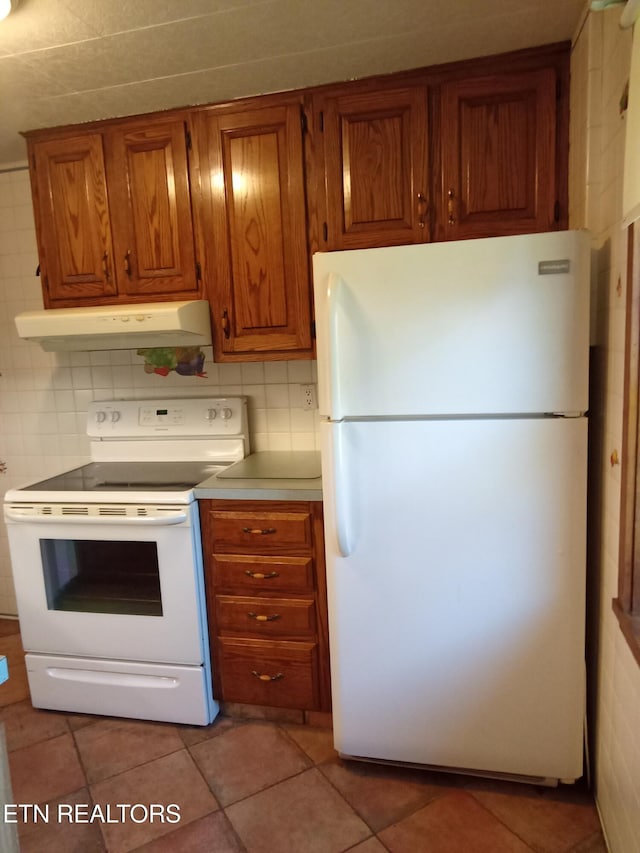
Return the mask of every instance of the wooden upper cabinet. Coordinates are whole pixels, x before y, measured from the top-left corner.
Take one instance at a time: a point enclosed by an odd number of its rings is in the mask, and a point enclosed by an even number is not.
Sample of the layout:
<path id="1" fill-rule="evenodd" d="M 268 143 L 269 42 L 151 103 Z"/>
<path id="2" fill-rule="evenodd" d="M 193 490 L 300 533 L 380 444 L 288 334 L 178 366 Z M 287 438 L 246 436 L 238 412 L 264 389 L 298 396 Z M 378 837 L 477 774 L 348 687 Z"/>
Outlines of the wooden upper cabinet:
<path id="1" fill-rule="evenodd" d="M 557 100 L 557 76 L 554 68 L 544 68 L 445 83 L 441 89 L 441 136 L 442 166 L 441 204 L 437 239 L 458 239 L 554 230 L 558 225 L 556 158 Z"/>
<path id="2" fill-rule="evenodd" d="M 36 135 L 29 138 L 34 203 L 46 307 L 67 307 L 87 305 L 198 298 L 200 290 L 196 270 L 185 121 L 179 118 L 110 124 L 92 133 L 78 131 L 76 135 Z"/>
<path id="3" fill-rule="evenodd" d="M 224 360 L 262 358 L 266 352 L 272 357 L 290 358 L 310 355 L 312 349 L 311 332 L 309 262 L 307 239 L 301 104 L 297 101 L 255 108 L 203 112 L 196 116 L 198 145 L 201 159 L 203 200 L 202 227 L 206 261 L 206 276 L 214 319 L 214 345 L 217 357 Z"/>
<path id="4" fill-rule="evenodd" d="M 102 138 L 100 134 L 85 133 L 74 137 L 44 141 L 33 146 L 33 161 L 38 184 L 34 186 L 35 213 L 40 245 L 40 253 L 45 297 L 49 296 L 50 304 L 60 300 L 80 301 L 112 296 L 116 291 L 113 264 L 113 255 Z"/>
<path id="5" fill-rule="evenodd" d="M 185 127 L 182 121 L 142 123 L 113 131 L 107 136 L 110 171 L 110 196 L 113 212 L 113 235 L 116 264 L 119 270 L 119 293 L 147 297 L 169 294 L 184 294 L 185 299 L 197 295 L 196 264 L 191 215 L 191 205 Z"/>
<path id="6" fill-rule="evenodd" d="M 325 249 L 361 248 L 418 242 L 429 240 L 427 86 L 374 90 L 351 84 L 342 93 L 321 99 L 326 182 L 327 223 Z"/>

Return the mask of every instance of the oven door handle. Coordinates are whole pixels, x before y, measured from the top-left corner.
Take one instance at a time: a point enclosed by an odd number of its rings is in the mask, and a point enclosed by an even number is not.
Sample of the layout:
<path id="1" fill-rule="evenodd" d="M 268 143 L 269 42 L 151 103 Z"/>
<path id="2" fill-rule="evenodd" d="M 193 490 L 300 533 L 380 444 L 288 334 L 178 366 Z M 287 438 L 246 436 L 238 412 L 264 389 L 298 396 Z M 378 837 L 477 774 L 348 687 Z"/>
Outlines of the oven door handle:
<path id="1" fill-rule="evenodd" d="M 132 526 L 163 526 L 180 524 L 187 520 L 187 513 L 183 511 L 175 511 L 171 514 L 165 514 L 135 517 L 102 515 L 98 514 L 82 516 L 70 515 L 32 515 L 27 512 L 5 507 L 4 515 L 6 520 L 21 523 L 51 524 L 56 523 L 75 524 L 90 524 Z"/>

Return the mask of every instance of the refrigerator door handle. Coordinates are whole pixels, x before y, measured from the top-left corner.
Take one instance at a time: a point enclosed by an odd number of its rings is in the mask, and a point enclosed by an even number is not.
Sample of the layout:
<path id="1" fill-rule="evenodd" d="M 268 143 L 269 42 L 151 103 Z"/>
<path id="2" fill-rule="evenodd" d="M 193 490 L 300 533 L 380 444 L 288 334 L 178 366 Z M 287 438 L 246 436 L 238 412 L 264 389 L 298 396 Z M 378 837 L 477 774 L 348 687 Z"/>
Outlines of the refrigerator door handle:
<path id="1" fill-rule="evenodd" d="M 332 419 L 337 420 L 342 417 L 340 396 L 341 380 L 338 365 L 340 361 L 339 313 L 341 304 L 343 300 L 342 294 L 345 286 L 344 282 L 340 275 L 335 273 L 330 273 L 328 277 L 327 292 L 327 318 L 328 340 L 327 358 L 328 362 L 328 376 L 331 398 L 329 402 Z"/>
<path id="2" fill-rule="evenodd" d="M 347 557 L 352 553 L 351 528 L 349 514 L 348 478 L 345 474 L 344 438 L 343 434 L 346 424 L 337 422 L 333 427 L 333 480 L 335 524 L 335 529 L 338 549 L 341 557 Z"/>

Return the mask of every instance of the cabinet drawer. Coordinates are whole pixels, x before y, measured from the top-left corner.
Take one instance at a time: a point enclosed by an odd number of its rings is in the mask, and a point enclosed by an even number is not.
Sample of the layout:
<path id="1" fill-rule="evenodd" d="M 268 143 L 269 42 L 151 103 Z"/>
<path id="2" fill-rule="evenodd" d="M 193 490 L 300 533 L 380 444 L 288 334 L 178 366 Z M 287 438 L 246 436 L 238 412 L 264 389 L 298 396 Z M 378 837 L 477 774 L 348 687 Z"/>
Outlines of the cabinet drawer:
<path id="1" fill-rule="evenodd" d="M 311 557 L 257 557 L 250 555 L 213 555 L 212 560 L 213 577 L 217 589 L 235 589 L 249 592 L 258 590 L 263 591 L 302 593 L 314 591 L 313 561 Z"/>
<path id="2" fill-rule="evenodd" d="M 231 631 L 263 635 L 269 637 L 299 635 L 304 636 L 314 635 L 316 629 L 315 608 L 315 600 L 273 598 L 269 597 L 256 598 L 252 597 L 220 595 L 216 599 L 216 630 L 220 632 Z"/>
<path id="3" fill-rule="evenodd" d="M 310 514 L 306 512 L 283 511 L 279 512 L 260 512 L 213 510 L 211 514 L 213 539 L 212 543 L 214 551 L 238 548 L 250 549 L 254 554 L 281 548 L 292 548 L 310 549 L 312 543 Z"/>
<path id="4" fill-rule="evenodd" d="M 223 700 L 277 707 L 288 707 L 304 709 L 319 708 L 317 649 L 316 643 L 297 642 L 221 639 L 220 644 L 220 672 Z"/>

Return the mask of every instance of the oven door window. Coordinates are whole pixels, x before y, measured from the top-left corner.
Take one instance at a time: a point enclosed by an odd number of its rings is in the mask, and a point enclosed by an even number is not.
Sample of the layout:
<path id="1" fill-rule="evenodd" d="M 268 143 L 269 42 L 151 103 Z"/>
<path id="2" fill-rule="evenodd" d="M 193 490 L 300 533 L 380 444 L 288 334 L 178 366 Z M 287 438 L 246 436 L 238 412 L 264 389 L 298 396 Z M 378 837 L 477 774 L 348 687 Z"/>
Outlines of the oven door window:
<path id="1" fill-rule="evenodd" d="M 40 546 L 48 610 L 162 616 L 162 606 L 157 547 L 156 542 L 82 540 L 68 539 L 40 539 Z"/>

